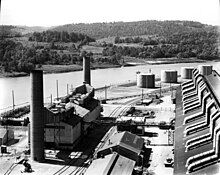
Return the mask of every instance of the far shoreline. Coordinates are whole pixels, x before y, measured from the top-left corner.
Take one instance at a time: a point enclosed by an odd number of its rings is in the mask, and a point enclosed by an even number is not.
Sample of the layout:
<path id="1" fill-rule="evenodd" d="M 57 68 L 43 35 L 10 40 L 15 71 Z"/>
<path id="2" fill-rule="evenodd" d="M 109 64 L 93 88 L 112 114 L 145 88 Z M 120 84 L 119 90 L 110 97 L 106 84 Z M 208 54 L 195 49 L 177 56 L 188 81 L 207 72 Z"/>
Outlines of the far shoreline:
<path id="1" fill-rule="evenodd" d="M 133 66 L 146 65 L 154 65 L 169 64 L 188 63 L 205 63 L 210 61 L 208 60 L 194 60 L 196 59 L 190 60 L 178 60 L 173 59 L 169 60 L 157 60 L 141 62 L 142 63 L 138 62 L 134 61 L 135 62 L 127 62 L 127 64 L 123 65 L 111 65 L 107 64 L 99 65 L 93 65 L 91 66 L 91 70 L 102 69 L 117 68 Z M 67 73 L 71 72 L 82 71 L 83 69 L 81 65 L 43 65 L 42 68 L 38 68 L 39 70 L 43 70 L 43 73 L 46 74 L 50 74 Z M 0 76 L 0 78 L 11 78 L 24 77 L 29 76 L 29 74 L 24 72 L 8 72 L 2 73 L 1 71 Z M 220 62 L 220 60 L 209 60 L 212 62 Z"/>

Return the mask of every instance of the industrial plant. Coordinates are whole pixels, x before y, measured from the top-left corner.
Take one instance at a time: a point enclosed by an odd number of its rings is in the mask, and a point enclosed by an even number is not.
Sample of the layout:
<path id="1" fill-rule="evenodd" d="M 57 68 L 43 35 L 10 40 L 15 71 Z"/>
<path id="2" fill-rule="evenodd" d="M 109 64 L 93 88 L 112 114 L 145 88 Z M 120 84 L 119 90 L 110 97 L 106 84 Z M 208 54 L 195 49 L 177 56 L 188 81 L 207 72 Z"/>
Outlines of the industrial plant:
<path id="1" fill-rule="evenodd" d="M 10 161 L 3 169 L 3 174 L 16 174 L 28 172 L 35 174 L 80 174 L 93 175 L 98 174 L 102 175 L 113 174 L 133 175 L 140 174 L 171 174 L 178 175 L 187 174 L 198 175 L 203 173 L 212 175 L 219 173 L 219 139 L 220 95 L 218 90 L 220 86 L 220 77 L 217 71 L 213 70 L 212 66 L 202 64 L 197 67 L 182 67 L 179 76 L 177 70 L 168 69 L 161 70 L 159 78 L 150 72 L 136 72 L 136 81 L 110 88 L 104 87 L 97 90 L 91 85 L 90 58 L 83 55 L 83 84 L 70 90 L 72 91 L 66 95 L 55 99 L 48 104 L 44 104 L 43 79 L 43 73 L 40 69 L 32 71 L 30 75 L 31 92 L 30 113 L 30 123 L 28 127 L 28 141 L 24 150 L 18 154 L 12 144 L 6 147 L 7 142 L 15 138 L 13 130 L 6 128 L 0 132 L 2 159 L 10 155 L 15 157 L 16 162 Z M 105 92 L 105 98 L 97 98 L 98 94 Z M 106 98 L 107 89 L 109 94 Z"/>
<path id="2" fill-rule="evenodd" d="M 93 98 L 94 96 L 94 88 L 90 84 L 90 66 L 88 69 L 89 62 L 90 62 L 89 58 L 84 57 L 84 84 L 76 88 L 68 95 L 58 99 L 53 103 L 48 106 L 44 106 L 43 101 L 43 72 L 38 70 L 31 71 L 31 116 L 29 133 L 30 137 L 30 142 L 31 158 L 35 161 L 42 162 L 45 158 L 44 154 L 44 149 L 46 148 L 67 149 L 71 150 L 87 132 L 88 128 L 90 127 L 90 123 L 98 118 L 102 109 L 99 101 Z"/>

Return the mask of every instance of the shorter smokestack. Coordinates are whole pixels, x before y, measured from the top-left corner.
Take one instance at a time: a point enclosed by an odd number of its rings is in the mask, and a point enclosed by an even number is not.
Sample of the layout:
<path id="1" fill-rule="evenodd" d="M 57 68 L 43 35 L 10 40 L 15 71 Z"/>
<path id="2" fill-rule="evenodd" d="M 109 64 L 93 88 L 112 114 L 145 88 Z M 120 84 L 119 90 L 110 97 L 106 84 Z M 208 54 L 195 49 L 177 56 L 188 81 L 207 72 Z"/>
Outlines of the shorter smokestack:
<path id="1" fill-rule="evenodd" d="M 42 162 L 44 161 L 44 124 L 43 105 L 43 71 L 39 70 L 35 70 L 30 73 L 31 88 L 31 95 L 30 112 L 31 116 L 30 121 L 30 143 L 31 149 L 30 147 L 31 155 L 31 159 L 35 161 Z"/>
<path id="2" fill-rule="evenodd" d="M 90 57 L 86 57 L 84 54 L 83 59 L 83 67 L 84 81 L 86 84 L 90 84 L 91 85 L 90 69 Z"/>

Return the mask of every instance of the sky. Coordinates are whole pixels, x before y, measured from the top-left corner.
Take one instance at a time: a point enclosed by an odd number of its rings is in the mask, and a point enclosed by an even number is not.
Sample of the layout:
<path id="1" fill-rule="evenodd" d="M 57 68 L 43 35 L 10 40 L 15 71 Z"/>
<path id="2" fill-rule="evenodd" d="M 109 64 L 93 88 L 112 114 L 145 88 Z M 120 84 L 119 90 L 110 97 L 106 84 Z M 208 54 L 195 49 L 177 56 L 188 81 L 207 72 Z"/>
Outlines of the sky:
<path id="1" fill-rule="evenodd" d="M 107 22 L 128 21 L 155 20 L 188 20 L 201 22 L 205 24 L 220 25 L 220 4 L 219 0 L 1 0 L 0 24 L 11 25 L 41 26 L 49 27 L 66 24 L 81 23 Z"/>

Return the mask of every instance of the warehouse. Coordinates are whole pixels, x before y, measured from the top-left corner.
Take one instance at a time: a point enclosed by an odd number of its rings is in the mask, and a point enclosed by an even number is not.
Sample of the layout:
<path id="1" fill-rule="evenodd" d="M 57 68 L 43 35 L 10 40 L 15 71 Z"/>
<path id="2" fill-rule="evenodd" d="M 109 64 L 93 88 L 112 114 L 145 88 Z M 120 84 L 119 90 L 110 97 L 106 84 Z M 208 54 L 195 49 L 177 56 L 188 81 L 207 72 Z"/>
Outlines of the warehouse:
<path id="1" fill-rule="evenodd" d="M 133 160 L 127 158 L 116 153 L 112 153 L 102 158 L 96 159 L 94 160 L 87 170 L 85 174 L 86 175 L 91 175 L 95 174 L 102 175 L 109 175 L 107 174 L 116 175 L 122 174 L 125 175 L 132 175 L 132 173 L 135 167 L 136 162 Z"/>
<path id="2" fill-rule="evenodd" d="M 144 146 L 144 139 L 136 135 L 126 131 L 122 132 L 116 133 L 109 138 L 109 139 L 99 151 L 98 150 L 97 157 L 102 157 L 111 153 L 114 151 L 121 155 L 126 157 L 135 161 L 138 161 L 141 155 L 141 151 L 143 150 Z"/>
<path id="3" fill-rule="evenodd" d="M 110 174 L 114 175 L 123 174 L 123 175 L 140 174 L 142 173 L 144 168 L 148 165 L 149 159 L 151 152 L 152 148 L 146 148 L 144 143 L 144 139 L 136 135 L 126 131 L 122 132 L 115 131 L 106 141 L 102 147 L 100 147 L 95 158 L 87 170 L 85 174 L 96 174 L 105 175 Z"/>

